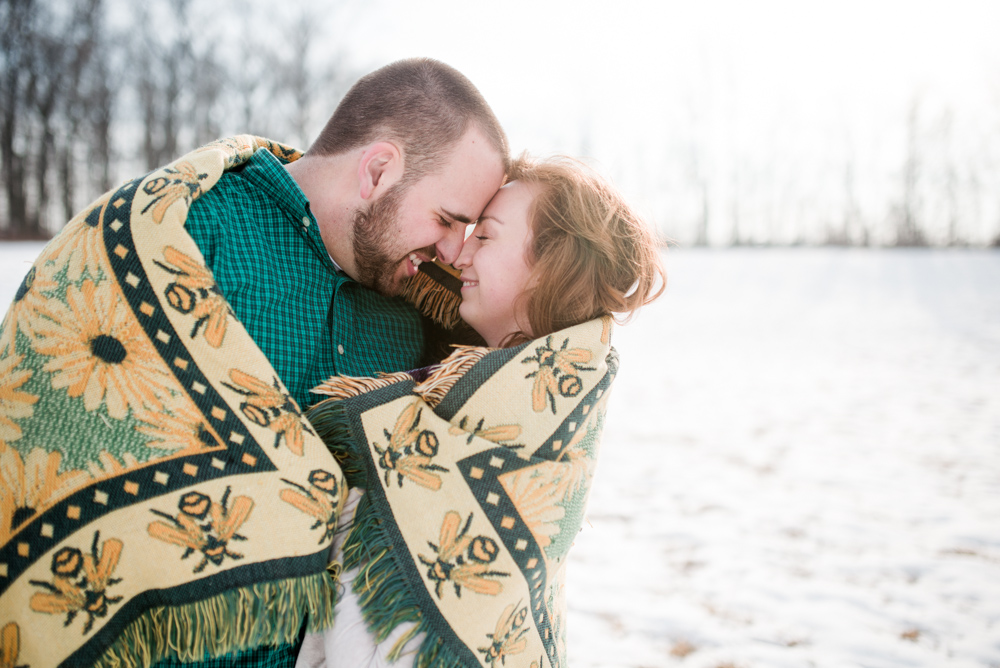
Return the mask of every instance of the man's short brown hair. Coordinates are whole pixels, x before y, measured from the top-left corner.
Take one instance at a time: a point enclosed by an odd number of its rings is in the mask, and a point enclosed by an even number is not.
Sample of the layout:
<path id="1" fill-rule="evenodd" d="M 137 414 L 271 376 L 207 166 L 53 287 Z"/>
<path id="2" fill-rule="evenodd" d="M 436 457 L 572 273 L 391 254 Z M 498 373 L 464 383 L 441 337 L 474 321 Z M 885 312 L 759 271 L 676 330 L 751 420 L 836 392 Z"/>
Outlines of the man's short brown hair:
<path id="1" fill-rule="evenodd" d="M 509 149 L 506 136 L 493 112 L 478 90 L 464 75 L 446 64 L 427 58 L 414 58 L 391 63 L 359 79 L 346 94 L 320 134 L 307 152 L 312 155 L 336 155 L 384 139 L 398 144 L 404 153 L 404 182 L 411 183 L 436 169 L 473 124 L 483 132 L 501 157 L 506 173 L 509 162 Z"/>

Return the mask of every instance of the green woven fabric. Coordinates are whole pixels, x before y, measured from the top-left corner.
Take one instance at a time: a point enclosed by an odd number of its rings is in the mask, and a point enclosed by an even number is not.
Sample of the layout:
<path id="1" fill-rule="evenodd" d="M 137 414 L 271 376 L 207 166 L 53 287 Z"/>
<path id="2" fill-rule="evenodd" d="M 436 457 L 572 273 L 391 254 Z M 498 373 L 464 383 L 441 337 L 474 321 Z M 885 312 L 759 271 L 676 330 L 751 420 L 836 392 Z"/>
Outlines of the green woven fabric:
<path id="1" fill-rule="evenodd" d="M 274 154 L 258 150 L 243 167 L 225 173 L 214 187 L 192 203 L 185 227 L 197 244 L 220 289 L 236 315 L 275 368 L 296 401 L 304 407 L 316 401 L 308 390 L 335 374 L 362 376 L 421 367 L 423 340 L 421 317 L 413 306 L 399 298 L 387 298 L 366 289 L 335 268 L 323 244 L 319 229 L 305 196 Z"/>

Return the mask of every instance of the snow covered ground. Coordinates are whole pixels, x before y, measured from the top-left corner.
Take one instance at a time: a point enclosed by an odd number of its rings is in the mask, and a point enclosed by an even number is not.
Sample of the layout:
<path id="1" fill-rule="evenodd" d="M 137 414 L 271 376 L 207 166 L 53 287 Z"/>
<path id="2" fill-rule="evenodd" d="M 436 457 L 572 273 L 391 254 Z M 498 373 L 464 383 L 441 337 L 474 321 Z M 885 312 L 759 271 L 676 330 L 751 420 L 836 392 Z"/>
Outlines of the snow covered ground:
<path id="1" fill-rule="evenodd" d="M 570 558 L 570 665 L 576 668 L 680 666 L 686 668 L 1000 666 L 1000 253 L 988 251 L 793 250 L 669 251 L 666 256 L 670 282 L 666 295 L 613 337 L 623 362 L 614 390 L 589 515 Z M 0 304 L 8 303 L 41 244 L 0 244 Z"/>
<path id="2" fill-rule="evenodd" d="M 613 394 L 589 516 L 570 563 L 570 651 L 574 668 L 598 666 L 779 667 L 1000 666 L 1000 252 L 797 250 L 669 251 L 669 293 L 613 338 L 623 362 Z"/>

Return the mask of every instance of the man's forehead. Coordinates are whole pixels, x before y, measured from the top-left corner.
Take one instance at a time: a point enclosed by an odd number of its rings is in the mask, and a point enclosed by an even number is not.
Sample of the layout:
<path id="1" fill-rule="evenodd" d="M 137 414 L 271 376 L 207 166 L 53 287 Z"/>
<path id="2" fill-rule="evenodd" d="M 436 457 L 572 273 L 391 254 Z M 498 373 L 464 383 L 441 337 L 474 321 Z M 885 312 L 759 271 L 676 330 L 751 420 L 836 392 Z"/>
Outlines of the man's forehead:
<path id="1" fill-rule="evenodd" d="M 476 220 L 504 180 L 504 162 L 501 156 L 479 129 L 471 128 L 458 144 L 441 170 L 434 175 L 441 189 L 438 209 L 441 214 L 453 221 L 471 225 Z"/>

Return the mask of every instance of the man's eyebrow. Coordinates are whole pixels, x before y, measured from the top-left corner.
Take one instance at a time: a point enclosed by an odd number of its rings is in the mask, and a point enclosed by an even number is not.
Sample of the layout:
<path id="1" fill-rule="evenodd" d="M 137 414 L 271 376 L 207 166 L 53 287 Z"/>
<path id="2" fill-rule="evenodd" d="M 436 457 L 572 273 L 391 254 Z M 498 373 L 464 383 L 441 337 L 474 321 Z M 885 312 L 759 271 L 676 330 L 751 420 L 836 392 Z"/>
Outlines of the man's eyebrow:
<path id="1" fill-rule="evenodd" d="M 447 217 L 459 222 L 466 224 L 471 224 L 475 221 L 469 217 L 464 215 L 451 212 L 446 209 L 442 209 L 442 211 Z"/>

